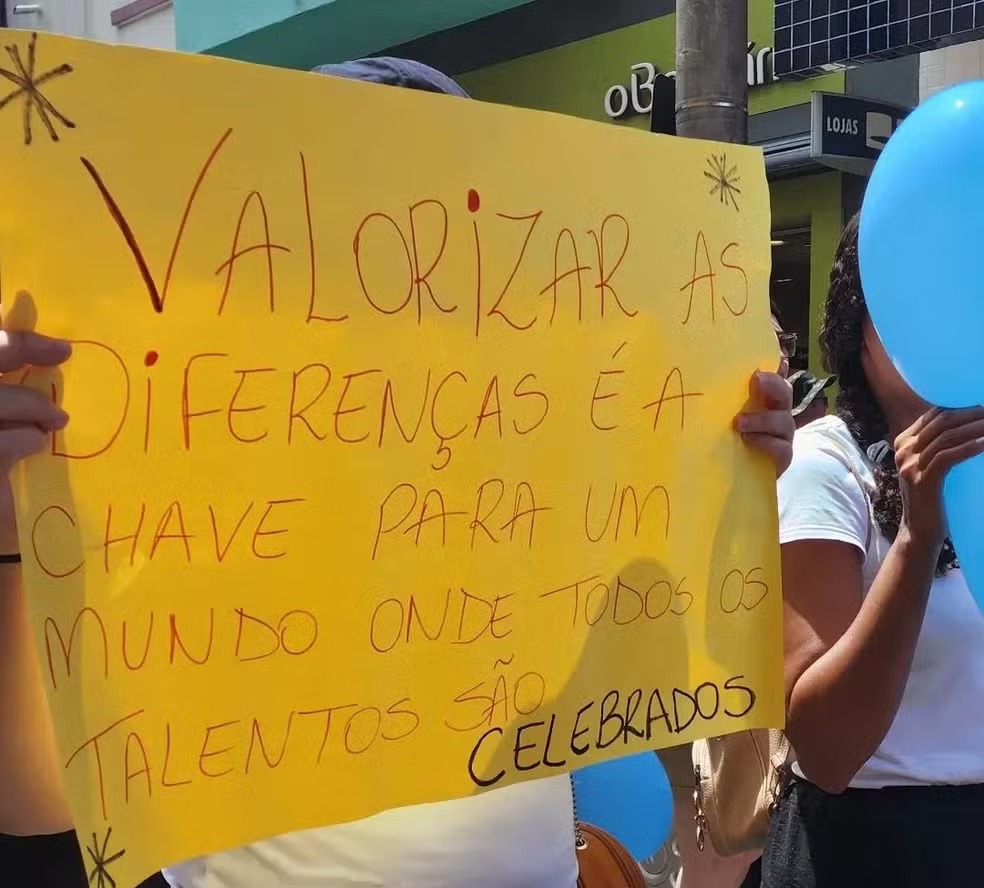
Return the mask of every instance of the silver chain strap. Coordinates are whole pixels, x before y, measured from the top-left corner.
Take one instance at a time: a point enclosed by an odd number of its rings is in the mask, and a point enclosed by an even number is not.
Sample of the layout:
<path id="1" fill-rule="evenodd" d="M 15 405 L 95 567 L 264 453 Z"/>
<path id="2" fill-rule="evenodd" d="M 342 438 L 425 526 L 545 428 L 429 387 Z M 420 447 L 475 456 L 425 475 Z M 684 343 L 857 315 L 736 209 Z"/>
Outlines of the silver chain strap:
<path id="1" fill-rule="evenodd" d="M 581 851 L 587 847 L 587 843 L 584 838 L 577 812 L 577 807 L 576 794 L 574 784 L 573 775 L 569 775 L 571 790 L 575 842 L 576 850 Z"/>

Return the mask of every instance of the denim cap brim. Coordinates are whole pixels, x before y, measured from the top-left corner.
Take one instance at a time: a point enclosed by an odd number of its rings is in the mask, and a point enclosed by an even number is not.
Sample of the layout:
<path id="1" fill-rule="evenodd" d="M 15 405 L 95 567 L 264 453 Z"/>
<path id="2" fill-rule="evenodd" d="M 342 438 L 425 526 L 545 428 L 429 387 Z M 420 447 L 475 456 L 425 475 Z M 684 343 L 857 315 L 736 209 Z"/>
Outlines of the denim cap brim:
<path id="1" fill-rule="evenodd" d="M 350 61 L 342 63 L 321 65 L 313 69 L 314 73 L 438 93 L 465 98 L 469 98 L 468 94 L 452 79 L 431 67 L 417 61 L 388 57 L 375 57 Z"/>

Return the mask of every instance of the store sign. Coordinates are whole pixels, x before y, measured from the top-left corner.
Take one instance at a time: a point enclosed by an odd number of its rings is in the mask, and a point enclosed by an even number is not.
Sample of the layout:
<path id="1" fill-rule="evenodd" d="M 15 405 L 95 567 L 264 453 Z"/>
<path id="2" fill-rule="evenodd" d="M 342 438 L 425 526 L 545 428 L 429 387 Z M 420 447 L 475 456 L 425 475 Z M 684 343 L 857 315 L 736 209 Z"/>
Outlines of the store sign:
<path id="1" fill-rule="evenodd" d="M 605 112 L 611 119 L 619 119 L 633 115 L 651 114 L 653 109 L 655 86 L 659 77 L 675 78 L 676 71 L 661 73 L 653 63 L 643 62 L 631 66 L 629 85 L 618 84 L 609 88 L 605 96 Z M 765 85 L 775 80 L 773 65 L 773 50 L 770 46 L 756 50 L 756 43 L 751 41 L 748 45 L 747 66 L 747 84 L 751 88 Z"/>
<path id="2" fill-rule="evenodd" d="M 870 172 L 889 139 L 911 109 L 905 107 L 846 95 L 816 92 L 812 99 L 811 156 L 820 163 L 847 172 L 864 175 Z"/>

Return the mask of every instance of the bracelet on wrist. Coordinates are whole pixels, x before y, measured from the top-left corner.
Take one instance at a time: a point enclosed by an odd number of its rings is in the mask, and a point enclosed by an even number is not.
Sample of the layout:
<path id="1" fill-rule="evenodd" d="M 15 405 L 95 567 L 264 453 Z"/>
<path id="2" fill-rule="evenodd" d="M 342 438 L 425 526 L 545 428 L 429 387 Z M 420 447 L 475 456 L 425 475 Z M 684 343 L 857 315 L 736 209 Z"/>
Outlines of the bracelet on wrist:
<path id="1" fill-rule="evenodd" d="M 6 553 L 0 554 L 0 565 L 7 564 L 22 564 L 21 552 L 13 552 L 11 553 Z"/>

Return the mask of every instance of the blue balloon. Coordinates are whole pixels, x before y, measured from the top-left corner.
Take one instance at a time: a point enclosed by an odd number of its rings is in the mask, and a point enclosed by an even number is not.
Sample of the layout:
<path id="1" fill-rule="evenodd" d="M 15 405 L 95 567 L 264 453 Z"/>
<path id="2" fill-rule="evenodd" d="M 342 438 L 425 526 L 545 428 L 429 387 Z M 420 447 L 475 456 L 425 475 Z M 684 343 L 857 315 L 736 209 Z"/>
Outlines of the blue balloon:
<path id="1" fill-rule="evenodd" d="M 944 498 L 951 540 L 957 553 L 965 579 L 978 606 L 984 611 L 984 547 L 982 539 L 982 514 L 984 503 L 984 454 L 956 466 L 948 473 L 944 486 Z"/>
<path id="2" fill-rule="evenodd" d="M 859 233 L 859 263 L 868 311 L 887 353 L 911 388 L 927 401 L 940 407 L 957 408 L 984 404 L 984 377 L 980 363 L 980 344 L 984 338 L 984 174 L 984 81 L 963 84 L 939 93 L 913 112 L 888 142 L 870 180 L 863 205 Z M 984 462 L 981 456 L 950 471 L 944 492 L 949 529 L 964 575 L 979 607 L 984 608 Z"/>
<path id="3" fill-rule="evenodd" d="M 868 184 L 860 221 L 859 256 L 863 287 L 870 316 L 889 355 L 911 388 L 935 406 L 955 408 L 984 404 L 984 375 L 981 371 L 980 350 L 984 332 L 984 94 L 984 81 L 959 85 L 939 93 L 915 110 L 889 140 Z"/>
<path id="4" fill-rule="evenodd" d="M 661 762 L 653 752 L 647 752 L 587 767 L 573 773 L 574 789 L 579 819 L 604 829 L 621 842 L 637 861 L 642 862 L 656 852 L 664 843 L 672 830 L 673 810 L 672 788 Z"/>

